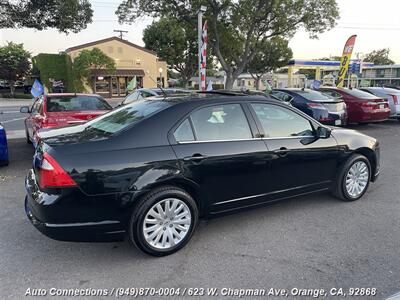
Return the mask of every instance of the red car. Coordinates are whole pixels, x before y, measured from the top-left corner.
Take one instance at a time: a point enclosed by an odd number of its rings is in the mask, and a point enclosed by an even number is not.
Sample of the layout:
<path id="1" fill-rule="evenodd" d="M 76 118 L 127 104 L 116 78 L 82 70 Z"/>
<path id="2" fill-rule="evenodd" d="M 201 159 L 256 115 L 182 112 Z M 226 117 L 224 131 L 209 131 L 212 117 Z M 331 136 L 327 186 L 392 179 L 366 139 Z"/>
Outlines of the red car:
<path id="1" fill-rule="evenodd" d="M 110 111 L 112 108 L 103 98 L 98 95 L 92 94 L 73 94 L 64 93 L 60 94 L 49 94 L 43 95 L 37 98 L 36 99 L 31 107 L 26 106 L 20 107 L 20 112 L 30 114 L 25 120 L 26 139 L 29 144 L 33 142 L 36 147 L 37 141 L 37 134 L 40 129 L 58 127 L 84 123 L 89 120 Z"/>
<path id="2" fill-rule="evenodd" d="M 357 89 L 345 88 L 325 87 L 321 87 L 319 90 L 324 93 L 334 97 L 343 99 L 347 106 L 348 119 L 348 123 L 358 123 L 365 124 L 367 123 L 384 121 L 388 119 L 390 115 L 390 110 L 389 105 L 387 100 L 382 98 L 377 97 L 371 94 Z"/>

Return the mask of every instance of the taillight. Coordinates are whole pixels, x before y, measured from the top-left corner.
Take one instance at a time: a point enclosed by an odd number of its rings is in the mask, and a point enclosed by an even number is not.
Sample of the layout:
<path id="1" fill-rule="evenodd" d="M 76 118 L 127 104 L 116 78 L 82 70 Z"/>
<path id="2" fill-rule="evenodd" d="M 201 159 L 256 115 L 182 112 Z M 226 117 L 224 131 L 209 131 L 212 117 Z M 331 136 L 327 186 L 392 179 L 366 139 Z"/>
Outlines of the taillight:
<path id="1" fill-rule="evenodd" d="M 393 97 L 394 104 L 397 105 L 398 105 L 398 99 L 397 95 L 389 95 Z"/>
<path id="2" fill-rule="evenodd" d="M 69 175 L 57 162 L 52 156 L 45 152 L 40 166 L 39 167 L 39 185 L 41 189 L 67 187 L 76 186 L 75 182 Z"/>

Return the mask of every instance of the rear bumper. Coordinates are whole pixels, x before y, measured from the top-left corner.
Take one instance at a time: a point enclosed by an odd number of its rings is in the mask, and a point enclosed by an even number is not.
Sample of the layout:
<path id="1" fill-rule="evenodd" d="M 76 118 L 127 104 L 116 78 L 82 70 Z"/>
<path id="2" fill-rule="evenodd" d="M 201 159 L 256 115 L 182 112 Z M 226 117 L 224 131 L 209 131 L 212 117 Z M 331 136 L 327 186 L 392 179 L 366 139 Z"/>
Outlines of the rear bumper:
<path id="1" fill-rule="evenodd" d="M 361 122 L 359 123 L 368 122 L 366 123 L 375 122 L 381 122 L 389 119 L 390 115 L 390 110 L 388 107 L 387 109 L 381 110 L 364 110 L 362 114 L 360 116 L 358 120 L 355 120 L 355 122 Z"/>
<path id="2" fill-rule="evenodd" d="M 125 229 L 120 220 L 113 220 L 104 216 L 104 218 L 88 213 L 84 214 L 85 206 L 79 207 L 71 197 L 75 198 L 78 194 L 67 195 L 63 194 L 58 195 L 50 194 L 40 191 L 37 185 L 33 170 L 30 170 L 26 178 L 25 185 L 27 193 L 24 204 L 26 214 L 32 225 L 42 233 L 52 239 L 63 241 L 86 242 L 105 242 L 120 241 L 124 239 L 125 235 Z M 83 198 L 74 200 L 85 202 Z M 96 210 L 96 204 L 94 203 L 92 209 Z"/>

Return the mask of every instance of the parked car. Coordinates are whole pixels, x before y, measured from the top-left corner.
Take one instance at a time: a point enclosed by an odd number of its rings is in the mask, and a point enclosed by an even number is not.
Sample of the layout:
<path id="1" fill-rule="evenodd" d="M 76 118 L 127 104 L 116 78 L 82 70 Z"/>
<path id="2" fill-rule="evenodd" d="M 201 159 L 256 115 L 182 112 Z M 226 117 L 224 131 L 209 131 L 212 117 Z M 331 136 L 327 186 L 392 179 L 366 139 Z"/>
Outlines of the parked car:
<path id="1" fill-rule="evenodd" d="M 179 95 L 190 94 L 195 92 L 193 91 L 183 89 L 171 88 L 166 88 L 162 89 L 158 88 L 142 88 L 136 90 L 130 94 L 126 96 L 120 105 L 123 105 L 131 103 L 135 101 L 144 99 L 149 97 L 158 96 L 163 96 L 165 92 L 167 96 Z"/>
<path id="2" fill-rule="evenodd" d="M 105 113 L 111 110 L 112 108 L 102 97 L 92 94 L 71 94 L 66 93 L 62 94 L 49 94 L 40 96 L 36 99 L 31 107 L 25 106 L 20 108 L 20 113 L 29 113 L 29 116 L 25 120 L 26 140 L 28 144 L 33 142 L 35 147 L 37 143 L 37 135 L 38 131 L 44 128 L 49 128 L 72 125 L 80 124 Z"/>
<path id="3" fill-rule="evenodd" d="M 389 105 L 390 109 L 390 117 L 393 118 L 397 118 L 400 122 L 400 90 L 390 88 L 382 87 L 364 87 L 366 88 L 361 88 L 361 90 L 372 94 L 378 97 L 388 100 Z"/>
<path id="4" fill-rule="evenodd" d="M 9 161 L 8 150 L 7 139 L 6 132 L 4 128 L 0 122 L 0 166 L 8 165 Z"/>
<path id="5" fill-rule="evenodd" d="M 126 235 L 141 250 L 151 255 L 160 256 L 171 254 L 186 245 L 194 231 L 198 218 L 207 218 L 314 192 L 331 191 L 339 198 L 345 201 L 359 200 L 367 190 L 370 181 L 375 181 L 379 174 L 379 144 L 376 139 L 352 130 L 338 128 L 330 129 L 297 109 L 266 97 L 213 92 L 186 96 L 136 101 L 116 109 L 105 115 L 78 126 L 49 130 L 44 132 L 34 155 L 34 164 L 26 179 L 27 195 L 25 201 L 26 214 L 36 228 L 44 234 L 54 239 L 68 241 L 99 241 L 122 240 Z"/>
<path id="6" fill-rule="evenodd" d="M 342 99 L 329 96 L 317 91 L 309 89 L 288 88 L 286 89 L 276 89 L 272 91 L 273 95 L 281 100 L 294 106 L 323 124 L 341 126 L 347 124 L 347 112 L 346 105 Z"/>
<path id="7" fill-rule="evenodd" d="M 342 98 L 345 102 L 347 106 L 348 120 L 349 123 L 353 123 L 366 124 L 373 122 L 379 122 L 387 120 L 389 118 L 390 112 L 388 101 L 381 97 L 377 97 L 369 93 L 353 88 L 345 88 L 325 87 L 321 87 L 319 90 L 324 93 L 336 98 Z"/>

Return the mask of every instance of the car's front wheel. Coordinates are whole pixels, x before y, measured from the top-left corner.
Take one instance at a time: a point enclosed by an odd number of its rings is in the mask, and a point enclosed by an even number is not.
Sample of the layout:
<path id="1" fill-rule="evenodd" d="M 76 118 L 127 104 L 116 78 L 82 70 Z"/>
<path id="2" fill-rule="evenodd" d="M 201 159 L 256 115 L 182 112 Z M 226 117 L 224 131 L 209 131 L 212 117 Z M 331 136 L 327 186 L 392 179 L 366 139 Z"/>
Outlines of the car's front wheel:
<path id="1" fill-rule="evenodd" d="M 369 160 L 365 156 L 358 154 L 353 154 L 342 167 L 339 173 L 334 190 L 334 194 L 339 198 L 344 201 L 354 201 L 360 199 L 364 195 L 368 188 L 371 177 L 371 166 Z"/>
<path id="2" fill-rule="evenodd" d="M 188 193 L 178 188 L 172 187 L 162 187 L 151 192 L 142 198 L 133 212 L 129 227 L 129 235 L 132 242 L 141 250 L 153 256 L 163 256 L 171 254 L 177 251 L 186 245 L 190 239 L 195 229 L 198 219 L 198 211 L 196 203 Z"/>
<path id="3" fill-rule="evenodd" d="M 26 143 L 28 144 L 32 144 L 32 141 L 30 140 L 29 133 L 27 129 L 28 128 L 25 128 L 26 138 Z"/>

